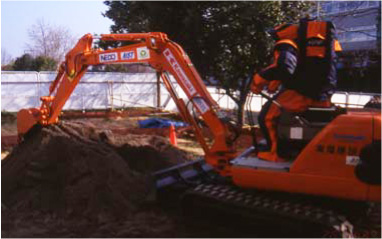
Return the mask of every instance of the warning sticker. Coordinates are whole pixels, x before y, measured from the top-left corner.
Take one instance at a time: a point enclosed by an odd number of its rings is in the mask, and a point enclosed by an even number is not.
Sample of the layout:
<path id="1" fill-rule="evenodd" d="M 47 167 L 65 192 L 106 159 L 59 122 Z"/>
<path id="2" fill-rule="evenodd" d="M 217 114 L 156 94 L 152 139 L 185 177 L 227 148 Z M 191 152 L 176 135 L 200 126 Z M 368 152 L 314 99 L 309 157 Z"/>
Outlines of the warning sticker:
<path id="1" fill-rule="evenodd" d="M 346 165 L 354 165 L 352 166 L 358 165 L 360 161 L 360 157 L 358 156 L 348 156 L 350 155 L 346 156 Z"/>
<path id="2" fill-rule="evenodd" d="M 167 60 L 170 64 L 175 72 L 177 76 L 185 87 L 190 96 L 194 95 L 196 92 L 196 90 L 189 79 L 188 78 L 175 58 L 169 49 L 167 49 L 163 52 Z"/>
<path id="3" fill-rule="evenodd" d="M 303 139 L 303 129 L 300 127 L 292 127 L 290 130 L 290 138 L 293 139 Z"/>
<path id="4" fill-rule="evenodd" d="M 203 114 L 210 109 L 210 108 L 203 98 L 196 96 L 193 101 L 196 106 L 200 112 L 202 114 Z"/>

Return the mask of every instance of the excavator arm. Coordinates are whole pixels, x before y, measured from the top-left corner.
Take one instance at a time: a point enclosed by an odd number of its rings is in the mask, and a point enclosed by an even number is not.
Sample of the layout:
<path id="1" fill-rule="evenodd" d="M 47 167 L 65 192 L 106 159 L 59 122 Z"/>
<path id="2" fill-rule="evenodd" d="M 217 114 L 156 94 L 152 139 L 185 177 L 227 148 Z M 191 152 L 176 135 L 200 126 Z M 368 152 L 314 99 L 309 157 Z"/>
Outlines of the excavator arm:
<path id="1" fill-rule="evenodd" d="M 42 102 L 40 108 L 23 109 L 18 112 L 17 119 L 18 134 L 20 138 L 36 124 L 47 125 L 58 122 L 58 117 L 63 107 L 89 66 L 103 64 L 117 64 L 144 63 L 148 64 L 156 70 L 176 104 L 183 119 L 193 126 L 198 140 L 205 152 L 207 162 L 223 175 L 230 176 L 230 159 L 235 157 L 236 153 L 231 146 L 229 129 L 222 119 L 223 118 L 218 106 L 207 90 L 200 76 L 182 47 L 170 40 L 165 33 L 154 32 L 154 33 L 108 34 L 103 34 L 97 37 L 87 34 L 83 36 L 72 50 L 67 53 L 65 60 L 59 67 L 58 74 L 49 89 L 49 95 L 40 98 Z M 214 135 L 214 141 L 212 145 L 207 145 L 199 127 L 189 112 L 183 100 L 179 98 L 173 88 L 168 75 L 170 73 L 174 77 L 185 93 L 189 100 L 204 120 Z M 96 49 L 92 48 L 93 39 L 99 39 L 105 41 L 123 41 L 132 42 L 132 44 L 107 50 Z"/>

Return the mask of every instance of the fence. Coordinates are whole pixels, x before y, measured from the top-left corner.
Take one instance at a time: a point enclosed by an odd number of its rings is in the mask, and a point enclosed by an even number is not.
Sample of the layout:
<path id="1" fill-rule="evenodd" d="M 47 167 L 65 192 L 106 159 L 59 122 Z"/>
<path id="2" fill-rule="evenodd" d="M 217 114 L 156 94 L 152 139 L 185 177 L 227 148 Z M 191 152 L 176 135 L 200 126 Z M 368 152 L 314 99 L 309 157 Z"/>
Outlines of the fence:
<path id="1" fill-rule="evenodd" d="M 85 110 L 118 108 L 133 107 L 159 107 L 168 110 L 175 111 L 176 107 L 170 96 L 165 88 L 162 84 L 158 84 L 156 73 L 118 73 L 88 72 L 82 79 L 65 105 L 64 110 Z M 1 73 L 1 107 L 2 111 L 16 112 L 23 108 L 40 107 L 40 97 L 48 94 L 49 86 L 56 76 L 56 72 L 18 72 L 6 71 Z M 359 93 L 337 92 L 332 99 L 333 103 L 346 107 L 361 107 L 369 101 L 375 94 Z M 237 105 L 222 90 L 215 87 L 207 87 L 213 99 L 223 108 L 234 109 Z M 266 100 L 259 96 L 254 96 L 251 106 L 252 110 L 259 111 Z M 187 98 L 173 78 L 172 77 L 173 84 L 180 97 Z"/>

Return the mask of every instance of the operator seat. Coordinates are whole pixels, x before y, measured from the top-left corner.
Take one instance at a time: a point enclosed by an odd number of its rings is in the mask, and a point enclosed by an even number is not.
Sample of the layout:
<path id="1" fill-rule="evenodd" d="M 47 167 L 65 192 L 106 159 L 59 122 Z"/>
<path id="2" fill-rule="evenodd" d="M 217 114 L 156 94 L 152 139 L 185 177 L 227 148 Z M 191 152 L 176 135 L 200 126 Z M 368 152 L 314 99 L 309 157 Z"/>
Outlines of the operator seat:
<path id="1" fill-rule="evenodd" d="M 292 159 L 296 158 L 301 151 L 322 129 L 339 115 L 346 113 L 346 109 L 335 106 L 328 108 L 321 108 L 313 107 L 303 112 L 296 113 L 284 111 L 281 114 L 278 125 L 278 153 L 280 157 Z"/>

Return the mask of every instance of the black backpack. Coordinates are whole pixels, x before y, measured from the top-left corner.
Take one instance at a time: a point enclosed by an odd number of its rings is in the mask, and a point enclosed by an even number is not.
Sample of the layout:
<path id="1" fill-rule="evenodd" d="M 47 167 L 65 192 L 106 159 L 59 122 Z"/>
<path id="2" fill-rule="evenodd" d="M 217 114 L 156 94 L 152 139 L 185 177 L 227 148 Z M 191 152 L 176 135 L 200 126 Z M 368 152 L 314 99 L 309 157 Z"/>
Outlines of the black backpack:
<path id="1" fill-rule="evenodd" d="M 316 100 L 328 100 L 334 92 L 337 83 L 336 70 L 336 65 L 335 42 L 336 41 L 335 28 L 332 22 L 328 21 L 321 21 L 302 19 L 299 24 L 297 44 L 299 49 L 298 64 L 295 75 L 288 85 L 293 89 L 304 95 Z"/>

